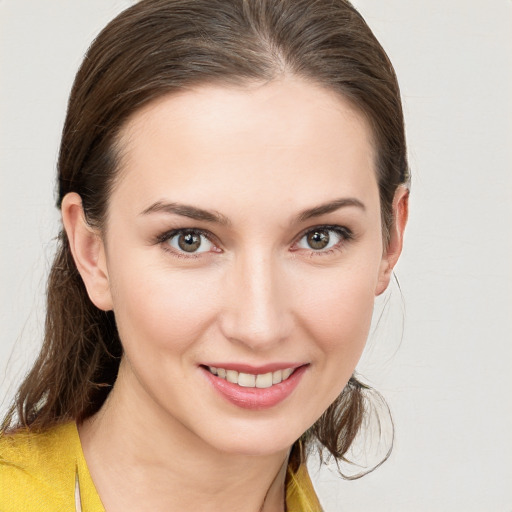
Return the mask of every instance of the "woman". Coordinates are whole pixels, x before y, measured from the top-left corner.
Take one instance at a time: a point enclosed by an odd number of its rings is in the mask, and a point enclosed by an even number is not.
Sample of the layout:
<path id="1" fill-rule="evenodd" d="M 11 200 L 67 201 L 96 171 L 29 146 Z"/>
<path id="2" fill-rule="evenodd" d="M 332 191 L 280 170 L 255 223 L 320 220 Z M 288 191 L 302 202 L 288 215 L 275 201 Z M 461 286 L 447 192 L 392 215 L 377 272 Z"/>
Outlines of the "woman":
<path id="1" fill-rule="evenodd" d="M 368 335 L 374 298 L 385 290 L 401 250 L 407 214 L 408 172 L 399 90 L 391 64 L 365 22 L 347 1 L 317 0 L 145 0 L 125 11 L 107 26 L 89 49 L 71 92 L 59 159 L 59 201 L 63 223 L 60 246 L 49 278 L 46 332 L 42 353 L 20 389 L 0 442 L 1 510 L 227 510 L 248 511 L 321 510 L 305 468 L 306 452 L 317 443 L 342 461 L 365 418 L 364 388 L 352 375 Z"/>

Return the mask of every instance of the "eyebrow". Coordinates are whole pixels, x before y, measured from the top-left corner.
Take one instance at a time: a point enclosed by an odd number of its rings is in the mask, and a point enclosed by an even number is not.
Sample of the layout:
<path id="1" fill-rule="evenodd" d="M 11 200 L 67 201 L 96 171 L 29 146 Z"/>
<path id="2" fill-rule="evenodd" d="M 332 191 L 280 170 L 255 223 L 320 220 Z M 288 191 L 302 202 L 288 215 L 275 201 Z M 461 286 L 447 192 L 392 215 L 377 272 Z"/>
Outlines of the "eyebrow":
<path id="1" fill-rule="evenodd" d="M 141 216 L 159 212 L 179 215 L 197 220 L 225 225 L 231 225 L 230 219 L 216 211 L 210 211 L 188 205 L 173 202 L 171 203 L 158 201 L 153 204 L 141 212 Z M 355 198 L 340 198 L 303 211 L 296 216 L 295 220 L 299 222 L 303 222 L 309 219 L 331 213 L 341 208 L 348 207 L 356 207 L 365 210 L 365 205 L 359 200 Z"/>
<path id="2" fill-rule="evenodd" d="M 309 219 L 331 213 L 341 208 L 348 207 L 356 207 L 361 209 L 365 212 L 365 205 L 359 200 L 355 198 L 340 198 L 318 206 L 302 211 L 297 217 L 298 222 L 303 222 Z"/>
<path id="3" fill-rule="evenodd" d="M 228 218 L 218 212 L 201 209 L 193 206 L 176 203 L 167 203 L 158 201 L 153 204 L 144 210 L 141 214 L 146 215 L 153 213 L 160 212 L 179 215 L 197 220 L 226 225 L 230 225 L 230 222 Z"/>

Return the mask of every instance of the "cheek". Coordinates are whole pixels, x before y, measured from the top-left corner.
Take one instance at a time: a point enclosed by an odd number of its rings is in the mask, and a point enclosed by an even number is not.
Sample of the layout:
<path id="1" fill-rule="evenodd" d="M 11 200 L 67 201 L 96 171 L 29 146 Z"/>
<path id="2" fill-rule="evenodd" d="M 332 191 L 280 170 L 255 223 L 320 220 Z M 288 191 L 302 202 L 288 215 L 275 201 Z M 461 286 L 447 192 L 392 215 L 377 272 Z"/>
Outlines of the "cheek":
<path id="1" fill-rule="evenodd" d="M 309 287 L 308 293 L 298 293 L 299 307 L 304 326 L 315 341 L 318 350 L 328 355 L 339 356 L 346 364 L 355 366 L 364 347 L 369 331 L 374 305 L 375 274 L 368 267 L 343 268 L 322 277 L 316 276 L 314 287 Z"/>
<path id="2" fill-rule="evenodd" d="M 124 346 L 142 344 L 145 350 L 154 350 L 163 352 L 171 346 L 177 353 L 189 347 L 205 328 L 214 316 L 215 296 L 214 276 L 198 272 L 177 271 L 167 268 L 146 266 L 136 261 L 127 261 L 122 267 L 118 267 L 111 281 L 115 315 L 120 336 Z M 139 268 L 139 273 L 132 270 Z"/>
<path id="3" fill-rule="evenodd" d="M 375 275 L 374 267 L 370 266 L 365 268 L 348 267 L 331 272 L 321 278 L 317 274 L 314 289 L 309 288 L 307 292 L 297 293 L 299 300 L 297 309 L 300 313 L 302 328 L 310 342 L 309 347 L 312 351 L 312 362 L 311 385 L 315 390 L 316 399 L 302 403 L 305 416 L 316 421 L 341 392 L 354 372 L 367 340 L 373 314 Z"/>

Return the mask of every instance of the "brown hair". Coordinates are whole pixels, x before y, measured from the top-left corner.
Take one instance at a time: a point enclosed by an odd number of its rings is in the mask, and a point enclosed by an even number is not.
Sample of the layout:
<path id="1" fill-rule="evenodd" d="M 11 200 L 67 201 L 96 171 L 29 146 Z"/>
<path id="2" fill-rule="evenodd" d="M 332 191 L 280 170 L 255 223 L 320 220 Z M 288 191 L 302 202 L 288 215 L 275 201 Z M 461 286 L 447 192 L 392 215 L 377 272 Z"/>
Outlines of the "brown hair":
<path id="1" fill-rule="evenodd" d="M 89 49 L 73 85 L 63 132 L 58 165 L 58 207 L 67 192 L 76 192 L 81 196 L 86 219 L 92 225 L 101 228 L 104 222 L 109 196 L 115 182 L 118 159 L 116 140 L 127 120 L 144 105 L 166 94 L 205 83 L 242 84 L 254 81 L 269 81 L 284 74 L 291 74 L 319 84 L 340 94 L 365 115 L 372 129 L 376 153 L 376 172 L 379 186 L 384 239 L 392 223 L 392 201 L 397 187 L 409 180 L 401 102 L 397 80 L 388 57 L 359 13 L 346 0 L 143 0 L 120 14 L 99 35 Z M 83 420 L 101 407 L 116 378 L 122 349 L 112 312 L 101 311 L 91 303 L 70 252 L 66 234 L 62 231 L 48 283 L 46 328 L 43 347 L 33 368 L 27 376 L 3 425 L 4 430 L 17 418 L 17 424 L 40 430 L 64 420 Z M 367 410 L 365 387 L 353 377 L 340 396 L 306 434 L 292 452 L 291 463 L 296 466 L 305 459 L 303 444 L 310 447 L 315 439 L 338 460 L 342 460 L 360 428 Z"/>

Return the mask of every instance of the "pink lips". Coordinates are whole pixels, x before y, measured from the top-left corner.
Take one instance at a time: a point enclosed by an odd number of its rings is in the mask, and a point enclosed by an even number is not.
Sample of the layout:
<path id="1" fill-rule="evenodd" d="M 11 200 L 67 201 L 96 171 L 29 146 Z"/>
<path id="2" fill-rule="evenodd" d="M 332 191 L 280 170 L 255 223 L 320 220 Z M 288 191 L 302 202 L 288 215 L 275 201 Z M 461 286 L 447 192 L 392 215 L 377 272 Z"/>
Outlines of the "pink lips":
<path id="1" fill-rule="evenodd" d="M 247 409 L 257 410 L 269 408 L 278 404 L 287 398 L 295 390 L 308 366 L 309 365 L 303 365 L 296 368 L 294 372 L 285 380 L 280 383 L 267 388 L 250 388 L 242 387 L 237 384 L 231 383 L 221 378 L 214 375 L 206 368 L 201 368 L 204 374 L 217 392 L 234 405 Z M 227 370 L 232 369 L 241 372 L 255 374 L 261 374 L 286 368 L 286 365 L 267 365 L 255 368 L 250 366 L 242 365 L 218 365 Z"/>

